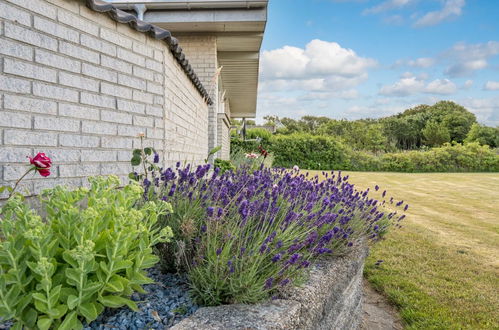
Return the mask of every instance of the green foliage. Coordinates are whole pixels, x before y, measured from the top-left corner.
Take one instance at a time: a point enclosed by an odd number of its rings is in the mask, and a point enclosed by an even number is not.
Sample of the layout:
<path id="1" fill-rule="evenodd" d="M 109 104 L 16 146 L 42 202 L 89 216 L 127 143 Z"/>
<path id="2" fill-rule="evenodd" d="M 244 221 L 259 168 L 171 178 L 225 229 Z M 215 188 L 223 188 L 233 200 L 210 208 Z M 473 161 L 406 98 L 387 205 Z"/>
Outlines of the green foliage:
<path id="1" fill-rule="evenodd" d="M 16 321 L 13 329 L 30 328 L 47 329 L 51 328 L 66 329 L 81 329 L 83 320 L 90 323 L 107 307 L 117 308 L 125 305 L 137 310 L 136 304 L 128 298 L 134 291 L 143 291 L 141 285 L 151 283 L 144 270 L 153 266 L 159 259 L 152 254 L 152 245 L 168 241 L 172 235 L 171 228 L 165 227 L 160 231 L 154 227 L 158 217 L 171 211 L 171 206 L 164 202 L 148 202 L 139 208 L 134 208 L 143 195 L 143 189 L 135 184 L 118 189 L 120 183 L 117 177 L 97 177 L 89 179 L 90 189 L 82 188 L 72 191 L 59 187 L 44 191 L 42 195 L 42 213 L 47 215 L 43 218 L 27 206 L 20 195 L 14 195 L 1 210 L 0 235 L 0 317 L 5 320 L 12 319 Z"/>
<path id="2" fill-rule="evenodd" d="M 446 126 L 442 123 L 437 122 L 432 120 L 427 122 L 425 127 L 423 128 L 422 133 L 424 137 L 424 141 L 426 145 L 433 146 L 439 146 L 447 142 L 450 142 L 450 134 Z"/>
<path id="3" fill-rule="evenodd" d="M 373 121 L 363 121 L 331 120 L 318 127 L 317 131 L 319 135 L 327 135 L 336 138 L 353 149 L 358 150 L 367 150 L 372 152 L 387 151 L 390 147 L 388 142 L 388 138 L 384 135 L 383 129 L 383 125 Z"/>
<path id="4" fill-rule="evenodd" d="M 393 153 L 388 153 L 377 156 L 364 152 L 351 151 L 349 166 L 344 168 L 345 169 L 360 171 L 381 171 L 404 172 L 495 172 L 499 171 L 499 155 L 497 154 L 487 146 L 482 146 L 476 143 L 458 144 L 445 144 L 444 146 L 424 151 L 412 151 Z"/>
<path id="5" fill-rule="evenodd" d="M 330 170 L 344 168 L 348 166 L 347 149 L 341 143 L 331 137 L 323 136 L 315 136 L 307 134 L 295 134 L 291 135 L 278 135 L 273 137 L 272 141 L 272 145 L 270 149 L 274 154 L 274 159 L 273 166 L 280 167 L 290 168 L 296 165 L 304 169 L 313 169 Z"/>
<path id="6" fill-rule="evenodd" d="M 477 142 L 483 145 L 487 145 L 493 148 L 499 147 L 499 127 L 488 127 L 484 125 L 481 125 L 477 123 L 474 123 L 471 128 L 464 142 Z"/>
<path id="7" fill-rule="evenodd" d="M 225 160 L 218 158 L 214 160 L 214 166 L 215 168 L 219 168 L 221 173 L 223 174 L 224 173 L 227 171 L 232 171 L 236 169 L 236 168 L 232 163 L 232 162 L 228 160 Z"/>
<path id="8" fill-rule="evenodd" d="M 222 147 L 221 146 L 217 146 L 215 147 L 209 151 L 209 152 L 206 159 L 205 158 L 205 163 L 208 163 L 210 158 L 211 157 L 216 154 L 219 150 L 221 150 Z"/>

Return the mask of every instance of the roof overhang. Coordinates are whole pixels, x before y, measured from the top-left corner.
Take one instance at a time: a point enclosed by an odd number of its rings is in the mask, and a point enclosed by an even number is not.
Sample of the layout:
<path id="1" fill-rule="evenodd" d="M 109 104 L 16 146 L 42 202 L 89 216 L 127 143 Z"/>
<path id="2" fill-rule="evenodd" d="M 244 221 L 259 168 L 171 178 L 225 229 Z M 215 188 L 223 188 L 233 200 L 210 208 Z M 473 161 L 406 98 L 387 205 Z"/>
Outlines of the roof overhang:
<path id="1" fill-rule="evenodd" d="M 268 0 L 193 0 L 183 1 L 169 0 L 107 0 L 119 8 L 126 10 L 142 10 L 143 20 L 172 32 L 175 36 L 190 35 L 215 35 L 217 39 L 217 45 L 219 65 L 223 66 L 221 76 L 226 94 L 229 100 L 232 117 L 246 117 L 251 118 L 256 116 L 256 102 L 258 86 L 259 64 L 259 55 L 267 18 L 267 10 Z"/>

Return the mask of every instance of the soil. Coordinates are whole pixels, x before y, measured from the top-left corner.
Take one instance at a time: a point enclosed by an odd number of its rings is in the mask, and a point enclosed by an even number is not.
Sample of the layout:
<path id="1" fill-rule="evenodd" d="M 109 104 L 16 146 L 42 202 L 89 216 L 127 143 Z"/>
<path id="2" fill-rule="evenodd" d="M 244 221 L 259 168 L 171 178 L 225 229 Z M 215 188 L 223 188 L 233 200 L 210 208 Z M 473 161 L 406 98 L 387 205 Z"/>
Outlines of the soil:
<path id="1" fill-rule="evenodd" d="M 403 329 L 403 324 L 396 308 L 389 304 L 386 298 L 374 290 L 368 282 L 364 279 L 363 283 L 364 289 L 363 297 L 364 301 L 363 306 L 363 318 L 361 328 L 363 330 L 399 330 Z"/>

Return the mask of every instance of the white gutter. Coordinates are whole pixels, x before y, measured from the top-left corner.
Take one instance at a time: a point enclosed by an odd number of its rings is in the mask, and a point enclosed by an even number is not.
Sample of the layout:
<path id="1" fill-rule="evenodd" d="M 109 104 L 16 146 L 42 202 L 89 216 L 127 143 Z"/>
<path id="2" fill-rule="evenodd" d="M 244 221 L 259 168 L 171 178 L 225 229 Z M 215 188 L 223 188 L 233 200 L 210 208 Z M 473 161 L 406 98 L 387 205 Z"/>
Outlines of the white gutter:
<path id="1" fill-rule="evenodd" d="M 148 9 L 154 10 L 167 9 L 187 10 L 194 9 L 224 9 L 247 8 L 258 8 L 267 7 L 268 3 L 268 0 L 195 0 L 179 1 L 175 0 L 171 1 L 159 0 L 106 0 L 114 5 L 118 8 L 122 9 L 135 10 L 137 5 L 144 5 Z"/>

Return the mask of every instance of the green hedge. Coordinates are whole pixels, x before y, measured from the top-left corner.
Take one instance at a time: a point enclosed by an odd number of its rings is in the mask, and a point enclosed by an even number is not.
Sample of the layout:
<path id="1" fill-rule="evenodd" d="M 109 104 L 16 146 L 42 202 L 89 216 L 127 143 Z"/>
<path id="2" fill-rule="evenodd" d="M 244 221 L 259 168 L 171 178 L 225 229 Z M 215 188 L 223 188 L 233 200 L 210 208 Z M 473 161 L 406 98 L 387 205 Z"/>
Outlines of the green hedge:
<path id="1" fill-rule="evenodd" d="M 435 148 L 425 151 L 413 151 L 382 154 L 378 156 L 363 152 L 359 152 L 351 151 L 349 157 L 349 167 L 344 169 L 360 171 L 382 171 L 405 172 L 495 172 L 499 171 L 499 155 L 492 149 L 487 146 L 482 146 L 477 143 L 470 143 L 466 144 L 445 144 L 444 146 Z"/>
<path id="2" fill-rule="evenodd" d="M 318 170 L 330 170 L 347 167 L 349 163 L 348 160 L 347 149 L 341 143 L 330 137 L 324 136 L 316 136 L 305 134 L 294 134 L 290 135 L 277 135 L 272 137 L 271 142 L 270 151 L 274 157 L 273 167 L 281 167 L 290 168 L 296 165 L 303 169 Z"/>
<path id="3" fill-rule="evenodd" d="M 290 168 L 296 165 L 303 169 L 318 170 L 341 170 L 368 171 L 413 172 L 499 172 L 499 155 L 497 151 L 487 146 L 482 146 L 477 142 L 462 144 L 453 144 L 447 143 L 442 146 L 426 150 L 416 150 L 391 153 L 375 154 L 364 151 L 355 151 L 344 144 L 331 137 L 325 136 L 316 136 L 308 134 L 294 134 L 290 135 L 274 135 L 267 143 L 267 147 L 274 159 L 272 166 Z M 258 144 L 250 142 L 232 141 L 232 149 L 239 148 L 247 152 L 253 152 L 257 151 Z"/>

